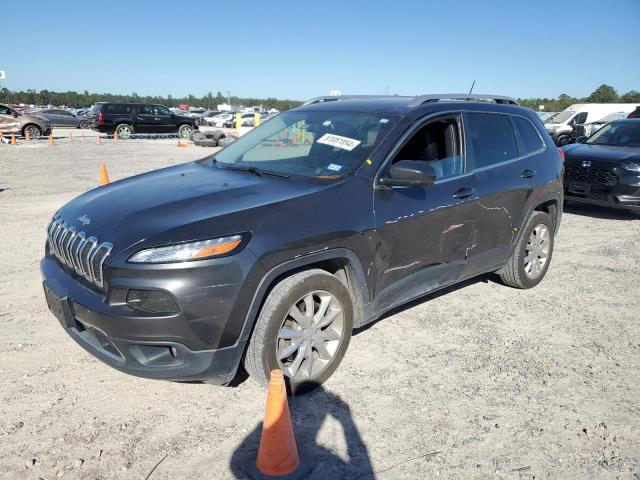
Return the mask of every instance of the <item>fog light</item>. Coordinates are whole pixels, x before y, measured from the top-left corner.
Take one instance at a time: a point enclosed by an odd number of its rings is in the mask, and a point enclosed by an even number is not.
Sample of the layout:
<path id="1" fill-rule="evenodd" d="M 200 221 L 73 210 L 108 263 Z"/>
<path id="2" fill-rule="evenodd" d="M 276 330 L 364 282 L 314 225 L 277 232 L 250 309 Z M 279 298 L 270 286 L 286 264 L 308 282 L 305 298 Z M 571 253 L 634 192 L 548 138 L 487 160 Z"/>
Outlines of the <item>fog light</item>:
<path id="1" fill-rule="evenodd" d="M 135 310 L 143 311 L 148 313 L 161 314 L 173 314 L 178 312 L 178 308 L 173 299 L 168 293 L 162 291 L 152 290 L 129 290 L 127 294 L 126 302 L 128 306 Z"/>

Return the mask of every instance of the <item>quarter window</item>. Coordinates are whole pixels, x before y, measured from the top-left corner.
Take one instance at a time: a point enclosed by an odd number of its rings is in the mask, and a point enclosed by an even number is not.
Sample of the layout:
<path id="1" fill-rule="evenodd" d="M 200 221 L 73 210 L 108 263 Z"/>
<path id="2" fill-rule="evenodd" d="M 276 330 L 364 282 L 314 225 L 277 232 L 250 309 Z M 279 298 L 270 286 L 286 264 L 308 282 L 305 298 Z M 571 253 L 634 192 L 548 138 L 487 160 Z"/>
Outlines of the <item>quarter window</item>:
<path id="1" fill-rule="evenodd" d="M 516 116 L 512 116 L 516 129 L 517 135 L 518 135 L 525 150 L 522 155 L 530 154 L 543 148 L 544 144 L 539 134 L 531 122 L 525 118 Z"/>
<path id="2" fill-rule="evenodd" d="M 130 112 L 130 107 L 129 105 L 121 104 L 109 104 L 105 106 L 105 113 L 108 114 L 126 114 Z"/>
<path id="3" fill-rule="evenodd" d="M 498 114 L 470 113 L 466 115 L 465 124 L 465 129 L 467 136 L 471 141 L 475 159 L 475 168 L 480 168 L 489 166 L 516 158 L 518 155 L 516 139 L 510 120 L 506 115 Z"/>
<path id="4" fill-rule="evenodd" d="M 407 142 L 393 159 L 393 163 L 403 160 L 425 161 L 431 164 L 436 173 L 436 179 L 443 179 L 464 173 L 465 165 L 464 157 L 461 146 L 459 122 L 457 117 L 447 117 L 430 121 L 416 132 L 411 139 Z"/>

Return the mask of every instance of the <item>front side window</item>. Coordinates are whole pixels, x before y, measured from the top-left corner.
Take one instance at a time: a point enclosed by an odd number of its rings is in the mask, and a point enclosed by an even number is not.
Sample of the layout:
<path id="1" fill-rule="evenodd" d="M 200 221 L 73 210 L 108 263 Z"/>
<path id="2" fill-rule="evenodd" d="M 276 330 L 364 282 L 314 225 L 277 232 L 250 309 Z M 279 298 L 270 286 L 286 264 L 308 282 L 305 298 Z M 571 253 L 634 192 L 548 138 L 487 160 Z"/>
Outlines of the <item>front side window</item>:
<path id="1" fill-rule="evenodd" d="M 587 144 L 596 145 L 618 146 L 625 147 L 640 147 L 640 125 L 614 122 L 606 125 L 593 134 L 586 142 Z"/>
<path id="2" fill-rule="evenodd" d="M 154 107 L 155 115 L 158 116 L 168 117 L 171 116 L 171 112 L 165 107 L 163 106 L 157 105 L 155 106 Z"/>
<path id="3" fill-rule="evenodd" d="M 509 118 L 505 115 L 500 114 L 468 113 L 465 119 L 465 130 L 467 134 L 467 138 L 471 140 L 475 161 L 475 168 L 482 168 L 516 158 L 518 153 L 515 135 Z"/>
<path id="4" fill-rule="evenodd" d="M 525 118 L 517 116 L 513 116 L 512 118 L 516 128 L 517 133 L 525 150 L 522 154 L 524 155 L 533 153 L 543 148 L 544 148 L 544 143 L 539 133 L 530 121 Z"/>
<path id="5" fill-rule="evenodd" d="M 0 105 L 0 114 L 5 115 L 10 115 L 12 114 L 12 110 L 9 108 L 5 106 Z"/>
<path id="6" fill-rule="evenodd" d="M 392 163 L 404 160 L 414 160 L 427 162 L 434 168 L 436 175 L 436 180 L 455 176 L 464 173 L 465 167 L 465 160 L 460 138 L 460 126 L 458 117 L 448 117 L 432 120 L 420 128 L 395 156 Z"/>
<path id="7" fill-rule="evenodd" d="M 216 162 L 221 166 L 247 167 L 286 175 L 298 175 L 310 177 L 335 178 L 343 176 L 351 172 L 365 161 L 374 149 L 397 122 L 397 117 L 370 113 L 321 111 L 287 111 L 244 135 L 214 156 Z"/>

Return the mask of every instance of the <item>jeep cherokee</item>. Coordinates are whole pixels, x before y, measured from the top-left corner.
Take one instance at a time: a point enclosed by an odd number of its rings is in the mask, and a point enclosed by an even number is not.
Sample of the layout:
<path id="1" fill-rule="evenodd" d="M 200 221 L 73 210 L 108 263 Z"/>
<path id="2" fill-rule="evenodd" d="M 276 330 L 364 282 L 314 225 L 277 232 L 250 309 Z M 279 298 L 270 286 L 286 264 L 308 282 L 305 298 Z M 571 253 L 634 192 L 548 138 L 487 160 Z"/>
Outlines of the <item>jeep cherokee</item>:
<path id="1" fill-rule="evenodd" d="M 431 95 L 416 97 L 321 97 L 273 118 L 211 156 L 196 161 L 135 176 L 87 192 L 62 207 L 49 223 L 47 247 L 41 266 L 47 303 L 69 335 L 97 358 L 122 371 L 149 378 L 229 384 L 242 361 L 250 376 L 265 385 L 272 368 L 282 368 L 294 392 L 302 392 L 328 379 L 345 354 L 353 330 L 375 320 L 390 309 L 444 287 L 481 274 L 497 272 L 506 285 L 525 289 L 538 285 L 549 267 L 563 204 L 562 157 L 534 112 L 503 96 Z"/>

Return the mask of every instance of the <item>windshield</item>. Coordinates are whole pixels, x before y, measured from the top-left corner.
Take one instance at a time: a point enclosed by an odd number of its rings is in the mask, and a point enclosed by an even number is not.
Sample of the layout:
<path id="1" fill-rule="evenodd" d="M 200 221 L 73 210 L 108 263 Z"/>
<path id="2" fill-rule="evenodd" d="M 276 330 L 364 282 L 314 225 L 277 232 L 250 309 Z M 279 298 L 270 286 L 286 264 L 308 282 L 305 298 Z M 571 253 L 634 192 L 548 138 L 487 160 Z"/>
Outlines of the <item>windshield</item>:
<path id="1" fill-rule="evenodd" d="M 611 123 L 601 128 L 586 141 L 587 144 L 596 145 L 620 146 L 629 147 L 640 147 L 640 124 L 618 123 Z"/>
<path id="2" fill-rule="evenodd" d="M 236 167 L 251 167 L 258 170 L 288 175 L 299 175 L 311 177 L 334 178 L 346 175 L 363 163 L 397 121 L 396 117 L 364 113 L 320 111 L 293 111 L 283 113 L 264 123 L 243 136 L 215 155 L 215 159 L 218 163 L 232 165 Z"/>
<path id="3" fill-rule="evenodd" d="M 563 123 L 567 121 L 573 116 L 577 113 L 574 111 L 563 111 L 551 118 L 553 119 L 546 120 L 550 123 Z"/>

